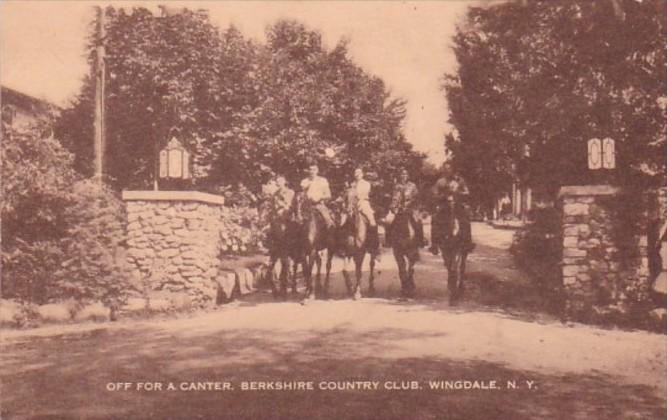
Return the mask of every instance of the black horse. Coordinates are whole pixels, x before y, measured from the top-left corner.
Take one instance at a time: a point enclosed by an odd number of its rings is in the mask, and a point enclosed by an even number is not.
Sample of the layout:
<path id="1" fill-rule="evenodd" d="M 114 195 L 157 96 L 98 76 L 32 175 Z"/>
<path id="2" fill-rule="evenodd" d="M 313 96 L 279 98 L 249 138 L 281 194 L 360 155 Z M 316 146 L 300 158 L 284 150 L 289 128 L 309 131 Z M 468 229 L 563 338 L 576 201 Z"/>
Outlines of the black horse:
<path id="1" fill-rule="evenodd" d="M 289 275 L 289 265 L 295 245 L 295 239 L 296 227 L 294 222 L 290 219 L 289 215 L 280 215 L 273 218 L 270 224 L 267 239 L 267 246 L 270 258 L 267 272 L 269 277 L 271 289 L 275 298 L 280 298 L 285 299 L 287 296 L 287 282 Z M 281 268 L 279 276 L 279 284 L 276 285 L 274 277 L 274 269 L 278 260 L 281 264 Z M 296 294 L 296 279 L 292 278 L 292 291 Z"/>
<path id="2" fill-rule="evenodd" d="M 401 285 L 401 295 L 405 298 L 413 297 L 416 287 L 414 281 L 414 265 L 419 259 L 419 248 L 420 242 L 413 224 L 411 212 L 406 210 L 397 212 L 392 223 L 388 226 L 389 232 L 389 242 L 392 248 L 395 259 L 397 263 Z"/>
<path id="3" fill-rule="evenodd" d="M 461 203 L 456 201 L 455 196 L 450 194 L 440 204 L 436 213 L 433 218 L 432 231 L 432 238 L 433 244 L 441 252 L 444 264 L 448 273 L 449 304 L 456 304 L 463 295 L 466 263 L 467 256 L 470 249 L 471 241 L 469 235 L 465 234 L 464 229 L 470 229 L 470 220 L 468 219 Z"/>

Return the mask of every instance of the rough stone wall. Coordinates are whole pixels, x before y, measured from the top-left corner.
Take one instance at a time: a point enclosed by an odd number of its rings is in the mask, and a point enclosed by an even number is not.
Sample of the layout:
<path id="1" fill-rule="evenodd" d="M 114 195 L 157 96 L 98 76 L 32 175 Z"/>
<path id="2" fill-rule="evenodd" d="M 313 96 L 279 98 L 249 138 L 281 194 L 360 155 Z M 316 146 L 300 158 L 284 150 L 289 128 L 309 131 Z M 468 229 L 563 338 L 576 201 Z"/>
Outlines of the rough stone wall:
<path id="1" fill-rule="evenodd" d="M 133 200 L 127 202 L 128 261 L 135 271 L 135 277 L 142 279 L 150 290 L 186 291 L 196 300 L 208 300 L 215 299 L 217 291 L 215 280 L 218 273 L 222 208 L 220 204 L 191 201 L 167 201 Z"/>
<path id="2" fill-rule="evenodd" d="M 562 279 L 567 302 L 567 307 L 570 312 L 586 311 L 596 307 L 617 307 L 626 304 L 630 298 L 646 297 L 649 286 L 648 258 L 646 232 L 637 231 L 633 242 L 634 251 L 630 260 L 622 254 L 614 229 L 622 222 L 614 210 L 618 203 L 618 189 L 607 186 L 568 186 L 561 189 L 563 255 L 562 256 Z"/>

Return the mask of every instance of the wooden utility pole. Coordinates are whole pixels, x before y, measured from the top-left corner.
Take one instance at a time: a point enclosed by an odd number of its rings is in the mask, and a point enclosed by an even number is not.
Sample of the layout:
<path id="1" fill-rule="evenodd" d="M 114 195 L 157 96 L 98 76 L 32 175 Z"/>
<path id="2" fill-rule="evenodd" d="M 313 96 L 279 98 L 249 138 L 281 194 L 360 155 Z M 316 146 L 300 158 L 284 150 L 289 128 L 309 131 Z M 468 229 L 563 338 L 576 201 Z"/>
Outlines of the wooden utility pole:
<path id="1" fill-rule="evenodd" d="M 97 6 L 98 39 L 96 41 L 97 46 L 96 51 L 95 84 L 95 105 L 94 128 L 94 176 L 97 182 L 101 185 L 103 182 L 103 171 L 105 148 L 105 68 L 104 57 L 105 51 L 104 47 L 105 37 L 104 14 L 104 8 Z"/>

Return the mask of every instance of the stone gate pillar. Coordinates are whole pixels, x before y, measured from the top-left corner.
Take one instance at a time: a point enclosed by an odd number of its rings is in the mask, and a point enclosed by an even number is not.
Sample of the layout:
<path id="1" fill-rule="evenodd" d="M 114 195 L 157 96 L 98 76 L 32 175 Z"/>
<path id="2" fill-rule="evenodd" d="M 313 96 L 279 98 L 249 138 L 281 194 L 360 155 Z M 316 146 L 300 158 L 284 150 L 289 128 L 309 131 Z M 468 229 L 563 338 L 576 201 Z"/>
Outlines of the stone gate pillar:
<path id="1" fill-rule="evenodd" d="M 220 234 L 224 197 L 199 192 L 183 191 L 124 191 L 122 197 L 126 203 L 128 220 L 127 231 L 127 259 L 134 271 L 135 277 L 147 282 L 146 286 L 153 290 L 166 290 L 174 292 L 186 292 L 196 301 L 205 301 L 216 300 L 217 286 L 215 279 L 218 273 L 220 249 Z"/>
<path id="2" fill-rule="evenodd" d="M 663 297 L 667 296 L 667 187 L 658 188 L 657 195 L 657 214 L 658 230 L 656 239 L 657 243 L 650 245 L 657 247 L 660 270 L 657 274 L 652 287 L 655 292 L 663 295 Z"/>
<path id="3" fill-rule="evenodd" d="M 562 279 L 566 300 L 566 306 L 569 312 L 578 313 L 590 311 L 595 307 L 619 307 L 627 302 L 628 294 L 636 293 L 640 295 L 647 292 L 649 288 L 649 276 L 647 240 L 646 232 L 638 231 L 634 233 L 634 246 L 636 247 L 632 261 L 623 260 L 613 229 L 623 222 L 614 210 L 618 203 L 619 188 L 606 185 L 587 185 L 585 186 L 566 186 L 561 188 L 559 195 L 562 212 Z"/>

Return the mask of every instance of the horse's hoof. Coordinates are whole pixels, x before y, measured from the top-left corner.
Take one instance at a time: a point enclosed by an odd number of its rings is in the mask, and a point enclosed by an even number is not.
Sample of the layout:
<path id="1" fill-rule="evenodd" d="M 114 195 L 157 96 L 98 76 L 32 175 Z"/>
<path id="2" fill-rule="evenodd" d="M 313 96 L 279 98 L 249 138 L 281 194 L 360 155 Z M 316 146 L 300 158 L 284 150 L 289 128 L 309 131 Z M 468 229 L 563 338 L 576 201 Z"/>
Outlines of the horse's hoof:
<path id="1" fill-rule="evenodd" d="M 361 293 L 359 292 L 361 291 L 356 291 L 354 295 L 353 296 L 353 300 L 360 300 L 362 297 Z"/>

